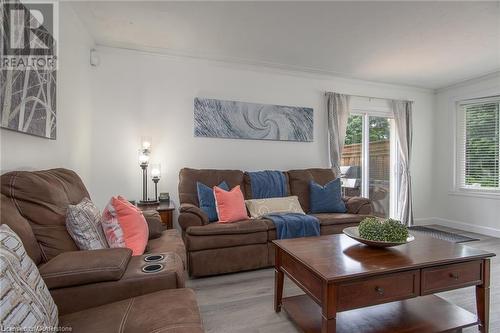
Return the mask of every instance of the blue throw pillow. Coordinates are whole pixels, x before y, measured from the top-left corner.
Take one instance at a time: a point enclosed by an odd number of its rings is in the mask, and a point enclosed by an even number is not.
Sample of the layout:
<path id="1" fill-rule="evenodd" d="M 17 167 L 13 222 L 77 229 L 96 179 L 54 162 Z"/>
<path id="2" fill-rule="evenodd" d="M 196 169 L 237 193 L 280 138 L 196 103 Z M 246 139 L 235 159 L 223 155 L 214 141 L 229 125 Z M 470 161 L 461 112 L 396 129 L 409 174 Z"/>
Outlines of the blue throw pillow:
<path id="1" fill-rule="evenodd" d="M 338 178 L 329 182 L 324 186 L 322 186 L 313 181 L 310 182 L 310 209 L 311 213 L 345 213 L 347 210 L 344 201 L 342 200 L 341 187 L 341 182 L 340 178 Z"/>
<path id="2" fill-rule="evenodd" d="M 209 222 L 213 222 L 218 220 L 218 215 L 217 215 L 215 198 L 213 193 L 213 189 L 200 182 L 197 182 L 197 190 L 198 196 L 199 206 L 208 216 Z M 229 187 L 225 181 L 223 181 L 217 186 L 229 192 Z"/>

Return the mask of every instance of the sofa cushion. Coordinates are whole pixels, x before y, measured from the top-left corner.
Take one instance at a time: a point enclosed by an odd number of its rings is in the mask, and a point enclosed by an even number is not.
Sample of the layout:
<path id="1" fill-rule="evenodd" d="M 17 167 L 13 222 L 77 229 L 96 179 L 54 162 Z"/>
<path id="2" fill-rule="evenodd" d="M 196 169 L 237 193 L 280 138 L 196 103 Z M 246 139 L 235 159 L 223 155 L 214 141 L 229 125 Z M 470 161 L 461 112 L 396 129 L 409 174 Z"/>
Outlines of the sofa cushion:
<path id="1" fill-rule="evenodd" d="M 68 231 L 80 250 L 93 250 L 104 249 L 109 247 L 104 234 L 101 223 L 101 212 L 90 199 L 84 198 L 81 202 L 76 205 L 69 205 L 66 220 L 66 226 Z"/>
<path id="2" fill-rule="evenodd" d="M 219 223 L 214 223 L 203 226 L 195 226 L 187 228 L 187 234 L 192 235 L 198 236 L 219 235 L 246 234 L 248 234 L 256 232 L 267 231 L 267 224 L 264 220 L 256 219 L 249 219 L 227 224 Z"/>
<path id="3" fill-rule="evenodd" d="M 0 223 L 8 225 L 21 239 L 27 253 L 37 266 L 42 262 L 42 254 L 38 243 L 31 227 L 28 222 L 19 212 L 14 203 L 12 198 L 9 198 L 2 194 L 1 193 L 0 204 L 1 209 L 0 212 Z"/>
<path id="4" fill-rule="evenodd" d="M 361 222 L 367 215 L 352 214 L 346 213 L 321 213 L 317 214 L 311 214 L 318 218 L 321 226 L 328 225 L 336 224 L 357 223 Z"/>
<path id="5" fill-rule="evenodd" d="M 73 333 L 86 332 L 121 332 L 125 333 L 148 332 L 183 333 L 204 333 L 200 315 L 194 292 L 190 289 L 177 289 L 173 290 L 165 290 L 109 304 L 62 316 L 59 325 L 71 327 Z"/>
<path id="6" fill-rule="evenodd" d="M 179 174 L 179 182 L 178 189 L 180 202 L 181 204 L 188 203 L 199 206 L 197 191 L 197 182 L 200 182 L 209 187 L 217 186 L 219 184 L 223 181 L 225 181 L 231 189 L 239 184 L 243 190 L 243 172 L 239 170 L 226 170 L 204 169 L 198 169 L 182 168 Z"/>
<path id="7" fill-rule="evenodd" d="M 0 294 L 0 301 L 1 307 L 0 316 L 0 320 L 2 328 L 13 329 L 13 331 L 28 329 L 28 331 L 37 327 L 44 328 L 53 328 L 58 326 L 58 310 L 50 293 L 35 264 L 27 254 L 20 239 L 8 226 L 4 224 L 0 226 L 0 283 L 2 291 Z"/>
<path id="8" fill-rule="evenodd" d="M 314 169 L 291 170 L 287 172 L 289 180 L 290 186 L 290 194 L 298 196 L 301 205 L 303 209 L 306 213 L 310 212 L 309 199 L 310 201 L 309 187 L 310 181 L 313 180 L 320 185 L 324 185 L 335 178 L 334 172 L 330 169 L 312 168 Z"/>
<path id="9" fill-rule="evenodd" d="M 80 178 L 75 172 L 65 169 L 53 169 L 47 170 L 30 172 L 26 171 L 15 171 L 1 175 L 1 193 L 14 200 L 16 206 L 22 216 L 27 219 L 41 248 L 44 262 L 63 252 L 79 250 L 77 246 L 67 231 L 65 224 L 68 205 L 79 203 L 84 197 L 90 197 Z"/>

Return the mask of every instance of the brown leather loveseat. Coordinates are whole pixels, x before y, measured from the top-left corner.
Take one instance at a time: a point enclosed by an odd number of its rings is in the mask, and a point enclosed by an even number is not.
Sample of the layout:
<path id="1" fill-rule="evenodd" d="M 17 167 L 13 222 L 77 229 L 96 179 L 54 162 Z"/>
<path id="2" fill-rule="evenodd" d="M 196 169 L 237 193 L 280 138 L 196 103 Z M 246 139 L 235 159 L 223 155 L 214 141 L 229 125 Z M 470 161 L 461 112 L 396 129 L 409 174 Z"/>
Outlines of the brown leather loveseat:
<path id="1" fill-rule="evenodd" d="M 155 331 L 182 332 L 202 332 L 200 316 L 193 291 L 185 288 L 185 249 L 182 239 L 175 230 L 166 230 L 157 238 L 148 240 L 148 252 L 161 255 L 165 257 L 159 262 L 165 266 L 161 271 L 154 273 L 145 273 L 141 270 L 146 264 L 144 256 L 133 256 L 130 249 L 116 248 L 88 251 L 80 251 L 66 230 L 65 223 L 66 212 L 69 204 L 76 204 L 89 195 L 81 180 L 75 172 L 65 169 L 53 169 L 33 172 L 21 171 L 10 172 L 1 176 L 1 224 L 7 224 L 19 235 L 28 254 L 36 264 L 58 307 L 61 325 L 72 325 L 73 331 L 96 332 L 118 331 L 143 332 Z M 159 219 L 157 212 L 146 217 L 150 219 Z"/>
<path id="2" fill-rule="evenodd" d="M 179 222 L 187 249 L 188 271 L 191 276 L 205 276 L 268 267 L 274 265 L 274 249 L 271 241 L 276 239 L 276 231 L 272 221 L 265 219 L 250 219 L 228 224 L 209 223 L 207 215 L 199 208 L 196 185 L 198 181 L 212 188 L 224 180 L 231 188 L 240 185 L 246 199 L 252 199 L 250 178 L 247 173 L 239 170 L 221 170 L 207 169 L 201 170 L 185 168 L 180 171 L 179 188 L 180 207 Z M 369 199 L 358 197 L 345 198 L 344 199 L 348 211 L 344 213 L 313 214 L 320 220 L 321 235 L 340 233 L 346 227 L 357 225 L 364 218 L 372 213 L 372 205 Z M 314 169 L 292 170 L 285 172 L 287 179 L 289 195 L 297 195 L 304 212 L 309 213 L 309 184 L 312 179 L 322 185 L 336 178 L 332 169 Z"/>

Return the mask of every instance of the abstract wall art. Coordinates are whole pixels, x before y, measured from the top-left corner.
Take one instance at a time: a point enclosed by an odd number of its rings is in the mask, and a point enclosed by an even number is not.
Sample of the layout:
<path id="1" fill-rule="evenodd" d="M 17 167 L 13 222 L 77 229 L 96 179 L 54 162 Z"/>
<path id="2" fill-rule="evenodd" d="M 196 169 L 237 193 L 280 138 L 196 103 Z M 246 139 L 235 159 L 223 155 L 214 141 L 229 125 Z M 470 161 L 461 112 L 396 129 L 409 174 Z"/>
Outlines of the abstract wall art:
<path id="1" fill-rule="evenodd" d="M 0 52 L 1 67 L 0 72 L 0 127 L 24 133 L 51 139 L 56 139 L 56 123 L 57 61 L 57 50 L 54 29 L 55 7 L 50 3 L 34 3 L 24 4 L 19 1 L 2 2 L 2 12 L 0 24 L 2 30 Z M 36 16 L 31 15 L 36 12 Z"/>
<path id="2" fill-rule="evenodd" d="M 56 71 L 31 69 L 22 70 L 6 70 L 2 69 L 0 72 L 0 78 L 2 102 L 0 106 L 1 120 L 0 126 L 9 129 L 29 134 L 52 139 L 56 139 Z"/>
<path id="3" fill-rule="evenodd" d="M 237 139 L 292 141 L 309 142 L 313 141 L 313 108 L 262 104 L 202 98 L 194 98 L 194 133 L 196 137 L 228 138 Z"/>

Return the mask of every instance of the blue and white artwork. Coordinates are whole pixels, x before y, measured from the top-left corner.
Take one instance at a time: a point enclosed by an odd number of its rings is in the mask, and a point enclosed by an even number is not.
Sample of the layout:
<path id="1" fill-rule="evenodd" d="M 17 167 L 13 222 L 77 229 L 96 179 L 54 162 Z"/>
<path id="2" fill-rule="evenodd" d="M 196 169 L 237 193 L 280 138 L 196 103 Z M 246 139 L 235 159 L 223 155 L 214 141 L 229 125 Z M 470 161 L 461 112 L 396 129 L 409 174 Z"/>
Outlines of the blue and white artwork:
<path id="1" fill-rule="evenodd" d="M 194 133 L 196 137 L 269 140 L 313 142 L 313 108 L 261 104 L 201 98 L 194 98 Z"/>

